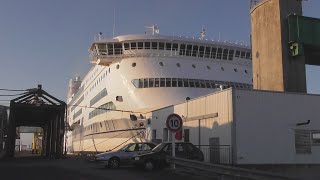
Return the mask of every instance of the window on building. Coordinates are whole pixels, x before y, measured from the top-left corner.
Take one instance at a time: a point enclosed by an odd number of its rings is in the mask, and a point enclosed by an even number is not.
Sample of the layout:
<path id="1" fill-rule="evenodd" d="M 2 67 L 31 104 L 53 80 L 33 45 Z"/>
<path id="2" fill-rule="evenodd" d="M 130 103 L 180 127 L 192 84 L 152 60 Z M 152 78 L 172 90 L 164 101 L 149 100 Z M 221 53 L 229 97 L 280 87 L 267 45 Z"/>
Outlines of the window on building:
<path id="1" fill-rule="evenodd" d="M 218 57 L 216 56 L 217 52 L 217 48 L 213 47 L 212 50 L 210 58 L 216 59 L 214 58 Z"/>
<path id="2" fill-rule="evenodd" d="M 124 43 L 124 48 L 125 50 L 129 50 L 130 48 L 130 47 L 129 43 Z"/>
<path id="3" fill-rule="evenodd" d="M 138 79 L 134 79 L 133 81 L 132 79 L 132 83 L 135 87 L 139 88 L 139 80 Z"/>
<path id="4" fill-rule="evenodd" d="M 173 51 L 177 51 L 178 49 L 178 44 L 177 43 L 173 43 L 172 50 Z"/>
<path id="5" fill-rule="evenodd" d="M 245 58 L 245 56 L 246 52 L 242 51 L 241 52 L 241 58 Z"/>
<path id="6" fill-rule="evenodd" d="M 206 88 L 206 85 L 204 80 L 200 80 L 200 87 L 202 88 Z"/>
<path id="7" fill-rule="evenodd" d="M 234 50 L 229 50 L 228 60 L 233 60 L 234 52 Z"/>
<path id="8" fill-rule="evenodd" d="M 171 50 L 171 48 L 172 44 L 170 43 L 166 43 L 166 50 Z"/>
<path id="9" fill-rule="evenodd" d="M 151 137 L 152 135 L 152 140 L 156 140 L 157 136 L 156 135 L 156 129 L 153 129 L 152 132 Z"/>
<path id="10" fill-rule="evenodd" d="M 210 47 L 206 47 L 205 50 L 205 58 L 210 58 L 210 54 L 211 48 Z"/>
<path id="11" fill-rule="evenodd" d="M 116 55 L 123 54 L 122 44 L 120 43 L 114 43 L 114 54 Z"/>
<path id="12" fill-rule="evenodd" d="M 199 49 L 199 57 L 203 57 L 204 55 L 204 46 L 200 46 Z"/>
<path id="13" fill-rule="evenodd" d="M 144 81 L 144 88 L 148 88 L 149 87 L 149 83 L 147 78 L 145 78 Z"/>
<path id="14" fill-rule="evenodd" d="M 150 49 L 150 42 L 145 42 L 145 49 Z"/>
<path id="15" fill-rule="evenodd" d="M 184 87 L 189 87 L 189 80 L 187 79 L 183 79 L 182 78 Z"/>
<path id="16" fill-rule="evenodd" d="M 164 50 L 164 42 L 159 42 L 159 50 Z"/>
<path id="17" fill-rule="evenodd" d="M 171 78 L 166 78 L 166 87 L 171 87 Z"/>
<path id="18" fill-rule="evenodd" d="M 158 43 L 156 42 L 152 42 L 152 49 L 157 50 L 158 48 Z"/>
<path id="19" fill-rule="evenodd" d="M 224 49 L 223 52 L 222 59 L 227 60 L 228 58 L 228 49 Z"/>
<path id="20" fill-rule="evenodd" d="M 187 45 L 186 52 L 186 56 L 191 56 L 192 46 L 193 45 Z"/>
<path id="21" fill-rule="evenodd" d="M 143 79 L 139 79 L 139 88 L 143 88 Z"/>
<path id="22" fill-rule="evenodd" d="M 132 42 L 130 43 L 131 47 L 132 50 L 137 49 L 137 47 L 136 42 Z"/>
<path id="23" fill-rule="evenodd" d="M 200 88 L 200 81 L 197 79 L 194 80 L 195 84 L 195 87 Z"/>
<path id="24" fill-rule="evenodd" d="M 250 59 L 251 57 L 251 53 L 250 52 L 246 52 L 246 59 Z"/>
<path id="25" fill-rule="evenodd" d="M 183 87 L 183 83 L 182 79 L 178 79 L 178 87 Z"/>
<path id="26" fill-rule="evenodd" d="M 150 78 L 149 81 L 149 87 L 154 87 L 154 78 Z"/>
<path id="27" fill-rule="evenodd" d="M 184 142 L 189 142 L 190 130 L 188 129 L 184 129 Z"/>
<path id="28" fill-rule="evenodd" d="M 138 49 L 143 49 L 143 42 L 138 42 Z"/>
<path id="29" fill-rule="evenodd" d="M 193 57 L 197 57 L 198 53 L 198 51 L 199 47 L 195 45 L 194 47 L 193 45 L 192 55 Z"/>
<path id="30" fill-rule="evenodd" d="M 155 78 L 155 83 L 154 87 L 159 87 L 160 83 L 160 79 L 159 78 Z"/>
<path id="31" fill-rule="evenodd" d="M 240 56 L 240 51 L 238 49 L 235 54 L 235 57 L 239 58 Z"/>
<path id="32" fill-rule="evenodd" d="M 207 89 L 208 88 L 212 88 L 209 80 L 206 80 L 205 82 L 206 84 Z"/>
<path id="33" fill-rule="evenodd" d="M 168 129 L 167 128 L 163 128 L 163 142 L 168 142 L 169 138 L 168 140 Z"/>
<path id="34" fill-rule="evenodd" d="M 217 55 L 217 59 L 221 59 L 222 57 L 222 48 L 218 48 Z"/>
<path id="35" fill-rule="evenodd" d="M 97 48 L 98 48 L 100 54 L 102 55 L 106 55 L 107 53 L 107 49 L 106 44 L 97 44 Z"/>
<path id="36" fill-rule="evenodd" d="M 185 44 L 181 44 L 180 46 L 180 50 L 179 55 L 185 56 L 183 55 L 185 55 L 185 51 L 186 45 Z"/>
<path id="37" fill-rule="evenodd" d="M 172 87 L 177 87 L 177 79 L 176 78 L 172 78 Z"/>
<path id="38" fill-rule="evenodd" d="M 165 78 L 160 78 L 160 87 L 165 87 Z"/>
<path id="39" fill-rule="evenodd" d="M 113 44 L 107 44 L 108 55 L 113 55 L 114 54 L 113 49 Z"/>
<path id="40" fill-rule="evenodd" d="M 189 83 L 190 87 L 195 87 L 195 84 L 194 79 L 189 79 Z"/>

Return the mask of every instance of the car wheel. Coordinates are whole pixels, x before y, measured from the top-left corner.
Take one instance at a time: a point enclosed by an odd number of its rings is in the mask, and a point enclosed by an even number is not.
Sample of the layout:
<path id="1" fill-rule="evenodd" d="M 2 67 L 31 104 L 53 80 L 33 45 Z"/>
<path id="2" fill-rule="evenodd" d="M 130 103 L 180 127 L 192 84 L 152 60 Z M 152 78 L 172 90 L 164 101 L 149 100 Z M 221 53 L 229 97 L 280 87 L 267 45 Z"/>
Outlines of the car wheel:
<path id="1" fill-rule="evenodd" d="M 146 160 L 148 161 L 145 161 L 144 166 L 145 170 L 151 171 L 151 170 L 155 169 L 155 165 L 154 161 L 150 160 Z"/>
<path id="2" fill-rule="evenodd" d="M 114 168 L 112 169 L 119 168 L 120 162 L 118 158 L 111 158 L 108 163 L 109 168 Z"/>

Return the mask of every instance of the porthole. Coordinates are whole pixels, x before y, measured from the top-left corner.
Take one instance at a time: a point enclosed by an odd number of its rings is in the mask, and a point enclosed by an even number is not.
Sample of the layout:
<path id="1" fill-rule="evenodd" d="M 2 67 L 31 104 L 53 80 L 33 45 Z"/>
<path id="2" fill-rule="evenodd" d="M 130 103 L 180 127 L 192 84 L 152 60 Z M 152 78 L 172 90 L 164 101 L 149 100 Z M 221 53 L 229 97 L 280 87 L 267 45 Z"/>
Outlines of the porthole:
<path id="1" fill-rule="evenodd" d="M 136 65 L 136 63 L 132 63 L 132 67 L 135 67 Z"/>
<path id="2" fill-rule="evenodd" d="M 207 66 L 207 69 L 210 70 L 212 68 L 209 66 Z"/>
<path id="3" fill-rule="evenodd" d="M 248 71 L 247 70 L 244 71 L 247 75 Z"/>
<path id="4" fill-rule="evenodd" d="M 196 65 L 194 64 L 191 65 L 193 66 L 191 67 L 196 68 Z"/>
<path id="5" fill-rule="evenodd" d="M 224 71 L 224 68 L 222 67 L 221 66 L 221 70 Z"/>
<path id="6" fill-rule="evenodd" d="M 119 63 L 116 67 L 118 70 L 120 67 Z"/>
<path id="7" fill-rule="evenodd" d="M 160 66 L 164 66 L 164 63 L 163 62 L 159 62 L 159 64 Z"/>
<path id="8" fill-rule="evenodd" d="M 235 68 L 234 67 L 234 72 L 238 72 L 239 71 Z"/>
<path id="9" fill-rule="evenodd" d="M 181 67 L 180 63 L 175 64 L 178 66 L 176 67 Z"/>

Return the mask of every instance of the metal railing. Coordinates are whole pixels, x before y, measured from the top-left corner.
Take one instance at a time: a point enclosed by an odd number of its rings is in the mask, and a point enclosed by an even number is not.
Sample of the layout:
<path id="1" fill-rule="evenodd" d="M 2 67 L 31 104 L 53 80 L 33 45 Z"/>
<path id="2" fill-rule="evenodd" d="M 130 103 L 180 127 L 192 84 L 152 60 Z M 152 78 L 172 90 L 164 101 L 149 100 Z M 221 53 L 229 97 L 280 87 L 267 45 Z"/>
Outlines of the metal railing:
<path id="1" fill-rule="evenodd" d="M 200 175 L 204 172 L 208 172 L 218 176 L 221 179 L 235 179 L 240 180 L 242 179 L 249 180 L 293 180 L 298 178 L 289 177 L 273 173 L 263 171 L 248 169 L 238 167 L 222 165 L 215 164 L 197 161 L 179 158 L 168 157 L 168 161 L 169 163 L 173 163 L 180 166 L 189 168 L 197 170 L 196 173 Z M 206 174 L 207 176 L 207 173 L 203 173 Z"/>
<path id="2" fill-rule="evenodd" d="M 232 164 L 232 150 L 230 145 L 221 145 L 217 146 L 207 145 L 198 145 L 199 149 L 203 152 L 204 156 L 204 162 L 206 162 L 216 164 Z"/>

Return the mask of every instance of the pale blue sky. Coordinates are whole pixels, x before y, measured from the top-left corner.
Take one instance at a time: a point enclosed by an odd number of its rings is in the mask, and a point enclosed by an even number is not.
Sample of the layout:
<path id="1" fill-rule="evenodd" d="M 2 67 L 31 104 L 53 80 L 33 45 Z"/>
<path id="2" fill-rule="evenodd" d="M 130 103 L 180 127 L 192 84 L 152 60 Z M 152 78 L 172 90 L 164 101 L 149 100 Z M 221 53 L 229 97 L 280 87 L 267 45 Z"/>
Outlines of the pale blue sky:
<path id="1" fill-rule="evenodd" d="M 250 26 L 249 5 L 250 0 L 130 0 L 45 0 L 0 0 L 0 88 L 23 89 L 35 87 L 40 83 L 46 91 L 65 101 L 66 96 L 68 80 L 75 75 L 84 75 L 90 67 L 88 52 L 88 48 L 95 34 L 101 31 L 107 36 L 112 36 L 113 12 L 116 11 L 116 35 L 135 33 L 144 33 L 144 26 L 154 24 L 160 25 L 160 34 L 197 36 L 203 24 L 207 31 L 207 37 L 217 39 L 220 31 L 222 39 L 249 43 Z M 308 86 L 309 92 L 320 93 L 320 68 L 316 67 L 307 68 L 308 76 Z M 305 15 L 320 18 L 320 0 L 309 0 L 304 6 Z M 7 98 L 0 97 L 2 100 Z"/>

